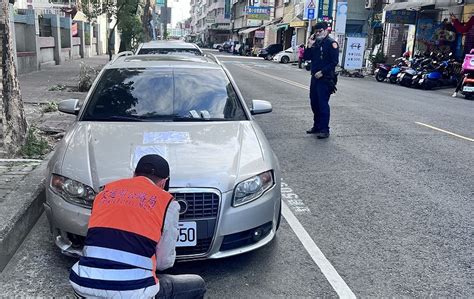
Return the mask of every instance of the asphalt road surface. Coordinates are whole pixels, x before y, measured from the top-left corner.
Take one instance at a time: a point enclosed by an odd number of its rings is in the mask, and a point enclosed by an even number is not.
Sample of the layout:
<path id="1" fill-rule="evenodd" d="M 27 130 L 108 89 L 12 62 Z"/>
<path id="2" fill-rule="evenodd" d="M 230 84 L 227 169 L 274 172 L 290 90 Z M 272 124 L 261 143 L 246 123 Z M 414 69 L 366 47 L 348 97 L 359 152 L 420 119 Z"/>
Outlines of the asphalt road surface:
<path id="1" fill-rule="evenodd" d="M 474 297 L 473 275 L 474 149 L 474 102 L 449 96 L 452 90 L 425 91 L 409 89 L 369 79 L 340 78 L 337 93 L 331 97 L 331 137 L 322 141 L 304 132 L 312 126 L 312 116 L 308 99 L 309 73 L 294 66 L 213 52 L 231 72 L 247 102 L 256 99 L 271 101 L 274 112 L 256 117 L 280 161 L 283 180 L 284 216 L 278 235 L 271 244 L 254 252 L 221 260 L 179 263 L 168 273 L 198 273 L 206 280 L 209 298 L 340 297 L 427 297 Z M 52 296 L 71 295 L 67 274 L 75 260 L 61 255 L 51 240 L 44 214 L 0 277 L 1 294 L 5 296 Z"/>

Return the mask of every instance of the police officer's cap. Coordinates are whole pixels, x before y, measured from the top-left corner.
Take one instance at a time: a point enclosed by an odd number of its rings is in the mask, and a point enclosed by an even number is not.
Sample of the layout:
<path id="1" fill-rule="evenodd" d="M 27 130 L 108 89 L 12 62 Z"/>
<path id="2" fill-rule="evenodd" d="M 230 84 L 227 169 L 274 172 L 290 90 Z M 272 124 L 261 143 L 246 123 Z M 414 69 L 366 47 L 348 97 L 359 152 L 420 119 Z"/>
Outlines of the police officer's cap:
<path id="1" fill-rule="evenodd" d="M 169 178 L 169 164 L 164 158 L 159 155 L 155 154 L 150 154 L 142 157 L 139 161 L 136 167 L 135 172 L 137 174 L 150 174 L 156 176 L 160 178 Z"/>
<path id="2" fill-rule="evenodd" d="M 319 22 L 315 25 L 315 29 L 317 30 L 321 29 L 326 30 L 328 27 L 328 23 L 323 21 L 324 22 Z"/>

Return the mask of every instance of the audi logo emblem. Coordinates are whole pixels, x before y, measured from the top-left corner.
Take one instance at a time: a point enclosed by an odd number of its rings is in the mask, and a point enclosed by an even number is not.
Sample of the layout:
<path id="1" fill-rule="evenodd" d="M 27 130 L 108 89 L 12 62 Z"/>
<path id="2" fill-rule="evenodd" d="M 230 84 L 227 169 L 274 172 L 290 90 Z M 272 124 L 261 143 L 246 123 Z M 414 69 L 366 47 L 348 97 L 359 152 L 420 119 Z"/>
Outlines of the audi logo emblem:
<path id="1" fill-rule="evenodd" d="M 181 199 L 177 201 L 180 207 L 179 214 L 182 215 L 186 213 L 188 209 L 188 204 L 185 200 Z"/>

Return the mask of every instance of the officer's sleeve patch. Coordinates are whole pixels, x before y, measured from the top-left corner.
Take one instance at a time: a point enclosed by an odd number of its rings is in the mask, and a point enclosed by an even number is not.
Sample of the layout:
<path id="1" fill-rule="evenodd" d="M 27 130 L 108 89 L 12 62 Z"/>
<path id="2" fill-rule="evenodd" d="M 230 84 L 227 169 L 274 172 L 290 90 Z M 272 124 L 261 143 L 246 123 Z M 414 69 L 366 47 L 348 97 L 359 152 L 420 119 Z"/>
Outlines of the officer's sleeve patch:
<path id="1" fill-rule="evenodd" d="M 336 49 L 338 48 L 338 43 L 337 42 L 333 42 L 332 45 L 333 48 Z"/>

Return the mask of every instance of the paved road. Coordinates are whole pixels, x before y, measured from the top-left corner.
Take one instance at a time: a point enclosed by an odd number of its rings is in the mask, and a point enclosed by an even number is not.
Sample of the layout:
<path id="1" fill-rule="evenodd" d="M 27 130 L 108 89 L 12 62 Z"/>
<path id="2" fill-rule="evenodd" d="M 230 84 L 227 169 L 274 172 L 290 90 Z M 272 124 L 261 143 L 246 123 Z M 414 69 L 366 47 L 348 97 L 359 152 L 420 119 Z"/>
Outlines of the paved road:
<path id="1" fill-rule="evenodd" d="M 304 133 L 311 125 L 311 115 L 308 103 L 308 72 L 286 65 L 253 59 L 228 56 L 219 58 L 230 71 L 247 100 L 258 99 L 272 101 L 273 113 L 256 117 L 280 160 L 285 190 L 285 202 L 290 208 L 277 237 L 270 245 L 255 252 L 224 260 L 178 264 L 171 273 L 200 273 L 208 283 L 208 296 L 213 297 L 269 298 L 278 297 L 334 297 L 347 290 L 360 297 L 414 296 L 473 297 L 473 220 L 474 176 L 472 170 L 474 166 L 474 102 L 449 97 L 449 91 L 427 91 L 413 90 L 365 79 L 340 78 L 339 91 L 331 100 L 332 116 L 331 124 L 332 136 L 326 140 L 319 140 Z M 42 217 L 0 278 L 3 295 L 59 295 L 70 294 L 67 278 L 69 268 L 75 261 L 59 254 L 49 238 L 46 218 Z M 311 240 L 304 239 L 305 230 Z M 320 259 L 323 253 L 327 262 Z M 298 229 L 299 222 L 304 230 Z"/>

